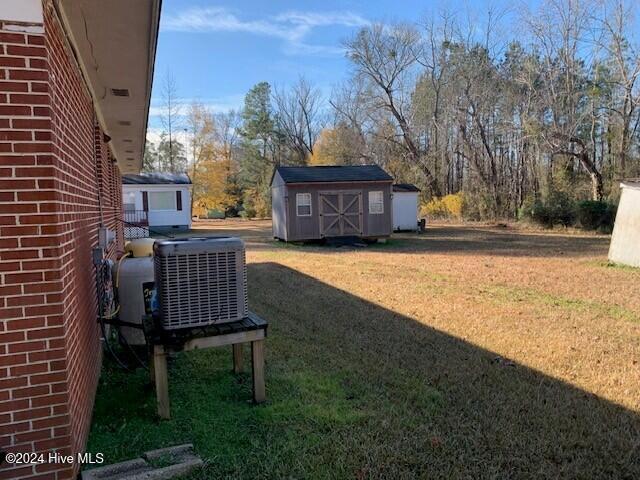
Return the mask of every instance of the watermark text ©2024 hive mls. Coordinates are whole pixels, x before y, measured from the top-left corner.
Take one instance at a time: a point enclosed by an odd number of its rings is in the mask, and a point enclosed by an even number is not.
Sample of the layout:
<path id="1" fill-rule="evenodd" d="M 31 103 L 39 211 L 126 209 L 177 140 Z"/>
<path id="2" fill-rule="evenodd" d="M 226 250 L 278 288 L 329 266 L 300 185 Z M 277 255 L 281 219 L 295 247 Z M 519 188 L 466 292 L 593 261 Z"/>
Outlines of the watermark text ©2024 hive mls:
<path id="1" fill-rule="evenodd" d="M 80 453 L 73 455 L 63 455 L 57 452 L 54 451 L 46 453 L 26 452 L 27 453 L 0 452 L 0 466 L 4 463 L 11 465 L 40 464 L 72 464 L 76 463 L 85 464 L 94 464 L 99 465 L 104 463 L 104 455 L 101 453 L 91 454 L 93 453 Z"/>

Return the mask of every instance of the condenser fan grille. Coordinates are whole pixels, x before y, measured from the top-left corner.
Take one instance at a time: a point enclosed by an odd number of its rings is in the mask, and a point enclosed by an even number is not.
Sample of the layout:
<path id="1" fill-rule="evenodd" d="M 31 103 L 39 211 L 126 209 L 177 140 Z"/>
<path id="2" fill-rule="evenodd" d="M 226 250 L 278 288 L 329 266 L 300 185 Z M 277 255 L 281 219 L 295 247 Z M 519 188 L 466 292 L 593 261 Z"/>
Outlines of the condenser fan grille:
<path id="1" fill-rule="evenodd" d="M 244 248 L 193 253 L 180 253 L 164 255 L 156 253 L 155 257 L 156 279 L 158 283 L 158 291 L 163 328 L 170 329 L 201 326 L 238 320 L 246 317 L 248 311 L 245 260 Z"/>

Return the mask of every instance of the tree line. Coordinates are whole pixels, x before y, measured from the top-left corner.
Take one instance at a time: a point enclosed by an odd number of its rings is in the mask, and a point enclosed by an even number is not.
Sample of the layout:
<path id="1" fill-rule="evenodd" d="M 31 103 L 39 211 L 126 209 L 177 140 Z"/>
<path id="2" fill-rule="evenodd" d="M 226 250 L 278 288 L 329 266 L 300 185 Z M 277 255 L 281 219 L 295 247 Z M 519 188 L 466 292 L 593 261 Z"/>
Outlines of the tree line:
<path id="1" fill-rule="evenodd" d="M 246 216 L 269 215 L 269 180 L 276 165 L 379 164 L 399 182 L 413 183 L 422 188 L 424 201 L 462 192 L 465 199 L 465 214 L 472 218 L 512 218 L 533 205 L 584 200 L 616 203 L 620 179 L 640 176 L 640 86 L 640 50 L 632 35 L 635 25 L 633 5 L 621 1 L 547 0 L 536 11 L 517 14 L 517 39 L 501 33 L 515 21 L 514 14 L 490 10 L 482 28 L 445 11 L 415 23 L 376 23 L 362 28 L 343 43 L 350 66 L 349 78 L 325 99 L 309 79 L 301 78 L 287 89 L 275 89 L 265 82 L 257 84 L 247 93 L 242 111 L 213 114 L 201 104 L 190 105 L 185 119 L 189 145 L 181 145 L 171 133 L 170 121 L 164 123 L 168 130 L 157 146 L 150 146 L 148 168 L 187 169 L 195 185 L 194 206 L 201 211 L 217 210 L 232 214 L 243 212 Z M 192 149 L 189 165 L 185 161 L 185 148 Z M 174 108 L 166 100 L 165 113 Z"/>

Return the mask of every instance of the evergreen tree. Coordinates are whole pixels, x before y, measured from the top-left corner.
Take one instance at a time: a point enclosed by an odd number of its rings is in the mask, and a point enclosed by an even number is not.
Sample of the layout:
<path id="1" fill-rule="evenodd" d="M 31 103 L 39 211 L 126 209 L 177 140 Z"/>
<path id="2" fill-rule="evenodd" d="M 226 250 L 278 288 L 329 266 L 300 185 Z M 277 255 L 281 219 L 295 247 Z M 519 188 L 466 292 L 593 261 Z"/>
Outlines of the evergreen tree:
<path id="1" fill-rule="evenodd" d="M 187 162 L 185 149 L 184 145 L 176 140 L 175 138 L 170 142 L 166 133 L 164 131 L 160 137 L 160 141 L 157 148 L 158 156 L 158 163 L 159 171 L 171 173 L 185 173 L 187 170 Z"/>
<path id="2" fill-rule="evenodd" d="M 142 171 L 147 173 L 157 171 L 158 161 L 158 152 L 155 144 L 147 139 L 146 141 L 144 153 L 143 158 L 143 164 Z"/>
<path id="3" fill-rule="evenodd" d="M 274 167 L 277 163 L 275 152 L 274 133 L 274 123 L 271 102 L 271 89 L 269 83 L 263 82 L 257 84 L 247 93 L 242 114 L 243 126 L 240 131 L 242 154 L 240 183 L 244 190 L 244 208 L 246 216 L 268 216 L 270 208 L 270 200 L 269 181 Z"/>

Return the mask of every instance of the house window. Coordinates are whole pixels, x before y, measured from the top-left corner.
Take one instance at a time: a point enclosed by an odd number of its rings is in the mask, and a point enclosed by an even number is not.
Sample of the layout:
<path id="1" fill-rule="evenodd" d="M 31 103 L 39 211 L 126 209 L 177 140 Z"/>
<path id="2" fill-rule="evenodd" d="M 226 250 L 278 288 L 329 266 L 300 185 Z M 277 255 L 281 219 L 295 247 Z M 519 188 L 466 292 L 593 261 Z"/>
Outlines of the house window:
<path id="1" fill-rule="evenodd" d="M 383 191 L 370 191 L 368 194 L 369 214 L 384 214 L 384 208 Z"/>
<path id="2" fill-rule="evenodd" d="M 149 205 L 150 209 L 155 211 L 160 210 L 176 210 L 176 196 L 175 192 L 171 191 L 167 191 L 163 192 L 149 192 Z"/>
<path id="3" fill-rule="evenodd" d="M 311 193 L 297 193 L 296 196 L 296 202 L 297 216 L 311 216 Z"/>
<path id="4" fill-rule="evenodd" d="M 131 192 L 129 192 L 123 199 L 123 209 L 126 211 L 132 211 L 136 210 L 135 195 L 135 193 Z"/>

